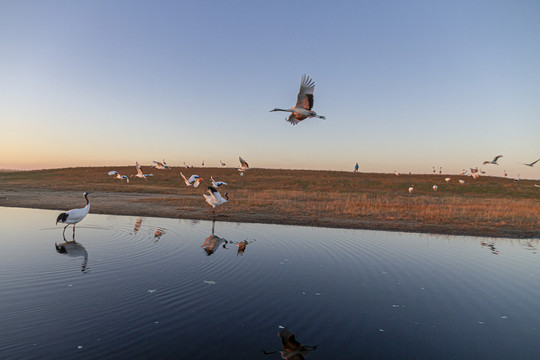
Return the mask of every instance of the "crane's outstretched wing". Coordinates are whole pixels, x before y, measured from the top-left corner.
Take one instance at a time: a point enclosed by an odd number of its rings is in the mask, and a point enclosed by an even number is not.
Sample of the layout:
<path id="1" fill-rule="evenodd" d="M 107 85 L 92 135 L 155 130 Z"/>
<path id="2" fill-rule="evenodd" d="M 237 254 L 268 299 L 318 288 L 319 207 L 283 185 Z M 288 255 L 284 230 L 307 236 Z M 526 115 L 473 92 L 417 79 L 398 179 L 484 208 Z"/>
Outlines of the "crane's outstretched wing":
<path id="1" fill-rule="evenodd" d="M 198 178 L 199 178 L 201 177 L 197 175 L 193 175 L 187 180 L 191 183 L 195 182 Z"/>
<path id="2" fill-rule="evenodd" d="M 108 175 L 115 175 L 119 173 L 116 171 L 110 171 L 109 173 L 108 171 Z"/>
<path id="3" fill-rule="evenodd" d="M 181 177 L 183 178 L 186 183 L 189 183 L 188 179 L 184 176 L 182 172 L 180 172 Z"/>
<path id="4" fill-rule="evenodd" d="M 249 168 L 249 166 L 247 162 L 243 159 L 240 157 L 239 156 L 239 160 L 242 166 L 246 168 Z"/>
<path id="5" fill-rule="evenodd" d="M 494 162 L 496 162 L 500 157 L 504 157 L 501 155 L 499 155 L 495 157 L 493 161 Z"/>
<path id="6" fill-rule="evenodd" d="M 304 74 L 301 81 L 301 84 L 297 99 L 296 107 L 305 108 L 303 109 L 311 110 L 313 106 L 313 95 L 315 83 L 310 77 Z"/>
<path id="7" fill-rule="evenodd" d="M 297 125 L 300 121 L 301 120 L 298 120 L 294 114 L 291 114 L 288 119 L 285 120 L 287 121 L 293 125 Z"/>
<path id="8" fill-rule="evenodd" d="M 136 166 L 138 174 L 143 175 L 143 173 L 138 162 L 136 162 Z"/>

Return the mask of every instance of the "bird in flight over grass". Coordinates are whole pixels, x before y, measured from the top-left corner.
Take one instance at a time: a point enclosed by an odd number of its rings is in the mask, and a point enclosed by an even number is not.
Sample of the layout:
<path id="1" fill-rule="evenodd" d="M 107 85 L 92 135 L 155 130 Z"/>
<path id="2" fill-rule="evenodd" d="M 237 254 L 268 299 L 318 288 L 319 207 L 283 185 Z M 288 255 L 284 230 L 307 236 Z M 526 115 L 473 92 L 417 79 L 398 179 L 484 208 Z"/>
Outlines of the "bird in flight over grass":
<path id="1" fill-rule="evenodd" d="M 204 194 L 202 195 L 204 196 L 207 203 L 212 206 L 213 213 L 215 213 L 215 208 L 220 205 L 223 204 L 229 200 L 227 191 L 223 197 L 218 190 L 214 187 L 209 185 L 208 190 L 208 191 L 210 195 Z"/>
<path id="2" fill-rule="evenodd" d="M 109 170 L 108 175 L 113 176 L 111 175 L 116 175 L 115 178 L 118 179 L 122 180 L 122 181 L 126 180 L 127 183 L 129 183 L 129 179 L 126 175 L 122 175 L 120 174 L 116 171 L 110 171 Z"/>
<path id="3" fill-rule="evenodd" d="M 293 125 L 297 125 L 301 120 L 314 117 L 324 119 L 326 117 L 318 115 L 315 111 L 312 110 L 314 97 L 313 96 L 315 84 L 311 78 L 305 74 L 302 77 L 300 89 L 297 98 L 297 104 L 289 109 L 282 109 L 276 108 L 270 111 L 271 112 L 278 111 L 289 112 L 292 114 L 285 120 L 289 122 Z"/>
<path id="4" fill-rule="evenodd" d="M 153 174 L 144 174 L 142 171 L 138 162 L 136 162 L 137 175 L 133 175 L 133 176 L 144 179 L 148 182 L 147 177 L 153 176 Z"/>
<path id="5" fill-rule="evenodd" d="M 504 156 L 502 155 L 498 155 L 491 161 L 485 161 L 483 162 L 484 166 L 486 164 L 491 164 L 500 165 L 497 162 L 498 159 Z"/>
<path id="6" fill-rule="evenodd" d="M 524 165 L 531 167 L 533 167 L 535 163 L 536 164 L 539 160 L 540 162 L 540 159 L 537 159 L 537 160 L 531 163 L 521 163 Z"/>
<path id="7" fill-rule="evenodd" d="M 180 173 L 184 181 L 187 186 L 193 186 L 194 188 L 198 187 L 201 182 L 203 179 L 198 175 L 191 175 L 189 179 L 186 178 L 182 172 Z"/>
<path id="8" fill-rule="evenodd" d="M 154 164 L 154 168 L 158 169 L 167 170 L 171 170 L 171 169 L 166 163 L 164 159 L 163 162 L 153 161 Z"/>
<path id="9" fill-rule="evenodd" d="M 237 169 L 239 172 L 240 176 L 243 176 L 246 170 L 247 171 L 249 169 L 249 165 L 248 164 L 245 160 L 240 157 L 239 156 L 239 160 L 241 164 Z"/>
<path id="10" fill-rule="evenodd" d="M 212 186 L 217 189 L 218 188 L 223 185 L 229 185 L 225 182 L 221 181 L 215 181 L 211 175 L 211 178 Z"/>

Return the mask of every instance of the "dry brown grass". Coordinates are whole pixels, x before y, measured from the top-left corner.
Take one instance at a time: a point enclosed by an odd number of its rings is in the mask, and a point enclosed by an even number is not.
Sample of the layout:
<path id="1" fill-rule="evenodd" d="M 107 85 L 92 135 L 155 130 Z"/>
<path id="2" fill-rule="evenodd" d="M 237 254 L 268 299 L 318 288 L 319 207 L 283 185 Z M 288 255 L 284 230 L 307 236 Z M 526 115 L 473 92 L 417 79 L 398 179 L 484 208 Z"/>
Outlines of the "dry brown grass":
<path id="1" fill-rule="evenodd" d="M 92 207 L 93 212 L 197 218 L 209 218 L 209 208 L 201 195 L 207 188 L 204 182 L 197 190 L 184 185 L 179 175 L 181 170 L 186 176 L 196 173 L 207 180 L 212 174 L 216 180 L 228 181 L 229 185 L 221 192 L 228 191 L 231 200 L 217 211 L 226 220 L 376 229 L 515 237 L 539 237 L 540 189 L 533 187 L 534 181 L 515 182 L 511 179 L 483 177 L 477 180 L 453 175 L 450 184 L 443 180 L 449 175 L 407 175 L 352 173 L 343 172 L 251 169 L 242 178 L 232 168 L 207 168 L 158 170 L 143 166 L 145 173 L 153 172 L 155 176 L 147 181 L 133 177 L 128 185 L 107 175 L 108 171 L 114 169 L 125 175 L 135 174 L 135 167 L 103 167 L 59 169 L 39 171 L 0 173 L 0 191 L 9 192 L 11 199 L 15 198 L 14 193 L 40 192 L 41 198 L 32 203 L 30 207 L 53 208 L 65 208 L 49 199 L 47 195 L 70 191 L 88 191 L 103 194 L 103 200 Z M 111 207 L 106 200 L 112 195 L 129 200 Z M 16 200 L 7 201 L 0 195 L 0 206 L 19 206 Z M 414 193 L 408 194 L 407 189 L 412 184 L 416 185 Z M 440 187 L 438 193 L 431 190 L 434 183 Z M 465 185 L 458 184 L 458 177 L 467 181 Z"/>

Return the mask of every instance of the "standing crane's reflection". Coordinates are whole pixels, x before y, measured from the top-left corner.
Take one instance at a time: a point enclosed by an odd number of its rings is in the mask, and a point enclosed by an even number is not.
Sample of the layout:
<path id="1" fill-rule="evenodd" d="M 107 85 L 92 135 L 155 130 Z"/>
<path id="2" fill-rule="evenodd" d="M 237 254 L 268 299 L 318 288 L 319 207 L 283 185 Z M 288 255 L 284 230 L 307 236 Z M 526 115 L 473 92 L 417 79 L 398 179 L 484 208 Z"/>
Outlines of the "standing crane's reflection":
<path id="1" fill-rule="evenodd" d="M 141 226 L 143 218 L 142 217 L 138 217 L 136 220 L 136 222 L 134 227 L 133 234 L 131 235 L 135 236 L 139 230 Z"/>
<path id="2" fill-rule="evenodd" d="M 157 228 L 154 232 L 154 242 L 156 243 L 160 240 L 161 236 L 162 236 L 166 233 L 165 229 L 161 228 Z"/>
<path id="3" fill-rule="evenodd" d="M 229 242 L 225 239 L 214 235 L 215 223 L 215 221 L 212 221 L 212 234 L 208 237 L 205 240 L 201 247 L 203 248 L 206 253 L 207 256 L 211 255 L 218 249 L 221 244 L 223 244 L 222 247 L 225 248 L 228 243 Z"/>
<path id="4" fill-rule="evenodd" d="M 66 240 L 65 236 L 63 236 L 64 243 L 59 244 L 55 244 L 56 251 L 61 254 L 65 254 L 71 257 L 84 257 L 81 266 L 81 271 L 84 272 L 86 271 L 88 260 L 88 253 L 83 244 L 77 243 L 74 238 L 71 242 Z"/>
<path id="5" fill-rule="evenodd" d="M 277 335 L 280 337 L 283 348 L 283 350 L 276 351 L 270 352 L 263 351 L 265 355 L 270 355 L 279 352 L 282 359 L 295 360 L 300 360 L 304 359 L 309 356 L 309 353 L 317 349 L 317 345 L 315 346 L 309 346 L 301 344 L 295 339 L 295 335 L 286 328 L 284 328 L 279 331 Z"/>

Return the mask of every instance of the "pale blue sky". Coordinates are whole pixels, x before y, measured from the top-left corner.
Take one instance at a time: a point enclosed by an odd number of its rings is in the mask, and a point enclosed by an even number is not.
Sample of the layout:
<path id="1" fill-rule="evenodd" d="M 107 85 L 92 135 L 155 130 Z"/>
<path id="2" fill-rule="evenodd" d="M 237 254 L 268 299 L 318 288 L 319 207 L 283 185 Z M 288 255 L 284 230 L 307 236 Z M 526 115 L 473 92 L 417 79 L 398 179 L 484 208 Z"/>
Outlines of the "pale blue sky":
<path id="1" fill-rule="evenodd" d="M 215 1 L 22 1 L 0 1 L 0 168 L 31 168 L 148 163 L 165 158 L 170 165 L 197 164 L 217 165 L 220 159 L 235 166 L 239 154 L 256 167 L 349 170 L 359 161 L 362 171 L 391 172 L 430 172 L 434 165 L 452 173 L 476 165 L 501 153 L 500 166 L 482 167 L 497 176 L 505 169 L 513 176 L 540 178 L 540 164 L 531 169 L 517 163 L 535 161 L 540 155 L 540 1 Z M 316 82 L 314 110 L 328 119 L 307 119 L 295 127 L 284 121 L 286 113 L 269 113 L 275 107 L 287 108 L 294 105 L 302 73 L 308 73 Z"/>

